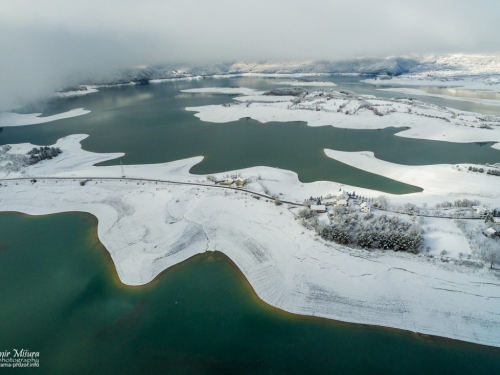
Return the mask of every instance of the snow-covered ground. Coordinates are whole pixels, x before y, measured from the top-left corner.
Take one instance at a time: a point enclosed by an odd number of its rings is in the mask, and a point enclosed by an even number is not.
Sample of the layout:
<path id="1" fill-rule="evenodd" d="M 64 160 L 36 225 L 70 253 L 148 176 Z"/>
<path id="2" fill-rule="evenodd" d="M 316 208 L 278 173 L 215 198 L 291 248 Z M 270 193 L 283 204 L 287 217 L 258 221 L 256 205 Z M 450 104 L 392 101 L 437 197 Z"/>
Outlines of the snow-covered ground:
<path id="1" fill-rule="evenodd" d="M 3 127 L 21 126 L 38 124 L 43 123 L 49 122 L 61 119 L 74 117 L 84 115 L 91 112 L 82 108 L 78 108 L 66 112 L 51 116 L 39 117 L 43 114 L 39 113 L 27 114 L 21 114 L 10 112 L 0 112 L 0 128 Z"/>
<path id="2" fill-rule="evenodd" d="M 25 180 L 0 180 L 0 211 L 17 211 L 36 215 L 72 211 L 90 212 L 98 218 L 98 236 L 110 253 L 120 278 L 126 284 L 141 285 L 149 282 L 164 270 L 196 254 L 208 251 L 219 251 L 229 256 L 242 271 L 260 297 L 269 304 L 290 312 L 351 322 L 391 327 L 500 347 L 500 284 L 498 272 L 474 266 L 455 258 L 446 259 L 388 251 L 370 251 L 348 248 L 321 240 L 314 232 L 303 228 L 286 204 L 277 206 L 271 201 L 253 199 L 250 193 L 220 188 L 123 179 L 120 166 L 93 167 L 95 163 L 115 158 L 119 154 L 96 154 L 84 151 L 78 144 L 85 136 L 75 135 L 59 140 L 57 144 L 64 152 L 55 159 L 43 161 L 20 172 L 12 173 L 8 177 L 25 176 Z M 255 167 L 238 171 L 254 181 L 246 187 L 254 191 L 268 190 L 284 199 L 302 201 L 304 197 L 334 194 L 340 185 L 331 182 L 301 183 L 295 173 L 267 167 Z M 203 158 L 197 157 L 164 164 L 124 166 L 126 178 L 144 178 L 207 183 L 204 176 L 191 175 L 188 170 Z M 461 246 L 467 254 L 466 237 L 446 219 L 431 219 L 423 224 L 433 229 L 425 239 L 427 244 L 444 248 Z M 484 183 L 481 175 L 456 172 L 456 182 Z M 8 151 L 21 153 L 30 149 L 32 145 L 22 144 Z M 381 193 L 355 188 L 358 194 L 375 197 Z M 53 180 L 39 178 L 37 182 L 29 181 L 35 176 L 67 177 Z M 404 196 L 407 201 L 427 193 Z M 447 195 L 444 187 L 435 194 Z M 83 186 L 79 183 L 90 178 Z"/>
<path id="3" fill-rule="evenodd" d="M 423 228 L 425 233 L 424 248 L 429 248 L 435 251 L 428 251 L 438 257 L 444 250 L 444 255 L 457 259 L 473 255 L 473 252 L 468 242 L 461 229 L 459 229 L 453 220 L 440 218 L 426 218 Z"/>
<path id="4" fill-rule="evenodd" d="M 221 123 L 235 121 L 241 118 L 250 117 L 261 122 L 278 121 L 305 121 L 310 126 L 329 126 L 354 129 L 380 129 L 390 127 L 408 127 L 409 129 L 397 133 L 398 136 L 421 139 L 455 142 L 500 142 L 500 117 L 482 115 L 475 113 L 461 111 L 410 99 L 388 99 L 326 89 L 312 92 L 305 96 L 285 100 L 281 97 L 275 97 L 274 101 L 253 91 L 250 97 L 240 96 L 231 105 L 214 105 L 198 107 L 189 107 L 185 110 L 197 112 L 196 116 L 206 122 Z M 268 103 L 260 102 L 259 97 L 264 98 Z M 204 88 L 202 92 L 210 92 L 210 88 Z M 500 144 L 496 143 L 493 147 L 500 148 Z M 215 93 L 221 89 L 213 88 Z"/>
<path id="5" fill-rule="evenodd" d="M 500 177 L 491 175 L 470 173 L 466 172 L 467 165 L 439 165 L 411 166 L 401 165 L 377 159 L 371 151 L 360 152 L 347 152 L 325 149 L 325 154 L 329 157 L 356 168 L 380 175 L 398 181 L 423 188 L 423 192 L 414 195 L 411 200 L 419 204 L 425 203 L 434 204 L 459 197 L 478 199 L 486 203 L 500 206 Z M 407 199 L 401 197 L 398 199 Z"/>

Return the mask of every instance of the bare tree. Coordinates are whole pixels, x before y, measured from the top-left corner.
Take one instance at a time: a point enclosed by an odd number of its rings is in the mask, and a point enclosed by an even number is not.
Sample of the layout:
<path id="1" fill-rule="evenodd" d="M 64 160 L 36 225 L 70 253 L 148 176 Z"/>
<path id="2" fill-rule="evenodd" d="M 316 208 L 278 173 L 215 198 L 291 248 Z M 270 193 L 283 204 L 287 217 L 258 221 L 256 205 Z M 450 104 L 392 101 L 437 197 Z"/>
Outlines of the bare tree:
<path id="1" fill-rule="evenodd" d="M 491 244 L 486 242 L 484 242 L 480 253 L 481 259 L 490 264 L 490 269 L 492 269 L 494 264 L 500 261 L 500 247 L 496 246 L 491 246 Z"/>
<path id="2" fill-rule="evenodd" d="M 377 204 L 379 208 L 384 209 L 384 210 L 388 208 L 389 204 L 389 200 L 386 196 L 382 195 L 376 199 L 378 204 Z"/>
<path id="3" fill-rule="evenodd" d="M 273 195 L 272 197 L 274 200 L 274 204 L 277 206 L 281 205 L 282 203 L 278 196 L 277 195 Z"/>

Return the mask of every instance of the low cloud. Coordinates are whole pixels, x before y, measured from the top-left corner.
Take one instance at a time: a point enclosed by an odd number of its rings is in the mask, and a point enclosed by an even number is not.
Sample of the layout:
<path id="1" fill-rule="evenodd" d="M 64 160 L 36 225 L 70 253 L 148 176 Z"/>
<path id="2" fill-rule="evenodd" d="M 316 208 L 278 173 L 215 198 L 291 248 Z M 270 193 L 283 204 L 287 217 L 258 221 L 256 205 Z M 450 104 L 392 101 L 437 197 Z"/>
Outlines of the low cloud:
<path id="1" fill-rule="evenodd" d="M 424 0 L 414 1 L 388 0 L 375 2 L 366 0 L 338 1 L 255 0 L 251 2 L 184 0 L 148 0 L 140 2 L 128 0 L 75 2 L 55 0 L 39 1 L 17 0 L 0 4 L 0 109 L 10 108 L 51 93 L 53 90 L 112 69 L 134 65 L 184 62 L 202 64 L 220 61 L 251 60 L 345 59 L 357 56 L 379 56 L 436 53 L 498 53 L 500 49 L 500 5 L 499 1 L 481 0 L 474 3 L 463 0 Z"/>

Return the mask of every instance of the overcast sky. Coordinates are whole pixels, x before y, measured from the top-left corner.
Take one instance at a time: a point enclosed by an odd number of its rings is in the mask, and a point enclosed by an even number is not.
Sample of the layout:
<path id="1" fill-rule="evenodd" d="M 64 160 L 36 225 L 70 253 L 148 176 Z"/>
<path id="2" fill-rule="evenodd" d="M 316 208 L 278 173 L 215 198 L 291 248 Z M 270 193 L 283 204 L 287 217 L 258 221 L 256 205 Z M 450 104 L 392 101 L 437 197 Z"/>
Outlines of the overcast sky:
<path id="1" fill-rule="evenodd" d="M 207 63 L 217 61 L 239 60 L 342 59 L 360 56 L 378 56 L 437 53 L 500 53 L 500 0 L 327 0 L 250 0 L 245 2 L 237 0 L 80 0 L 1 0 L 0 8 L 0 110 L 45 94 L 77 77 L 88 76 L 114 67 L 171 62 Z"/>

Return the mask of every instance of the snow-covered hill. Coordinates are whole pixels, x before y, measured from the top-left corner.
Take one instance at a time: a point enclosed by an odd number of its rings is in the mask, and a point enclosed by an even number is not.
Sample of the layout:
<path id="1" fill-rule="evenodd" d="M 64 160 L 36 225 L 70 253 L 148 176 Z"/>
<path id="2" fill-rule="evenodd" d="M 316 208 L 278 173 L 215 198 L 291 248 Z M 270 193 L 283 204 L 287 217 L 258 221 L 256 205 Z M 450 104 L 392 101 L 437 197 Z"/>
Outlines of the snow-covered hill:
<path id="1" fill-rule="evenodd" d="M 106 85 L 122 84 L 133 82 L 147 82 L 152 80 L 218 76 L 225 75 L 268 75 L 283 74 L 298 75 L 321 74 L 360 74 L 393 76 L 408 75 L 418 75 L 447 77 L 454 76 L 494 75 L 500 74 L 500 56 L 490 55 L 469 55 L 458 54 L 454 55 L 441 55 L 411 56 L 380 58 L 365 57 L 338 61 L 283 61 L 245 62 L 222 62 L 204 65 L 186 64 L 168 64 L 148 66 L 138 66 L 106 72 L 98 77 L 90 77 L 81 84 Z"/>
<path id="2" fill-rule="evenodd" d="M 397 77 L 377 77 L 365 80 L 365 82 L 376 84 L 405 85 L 449 87 L 459 87 L 472 90 L 500 92 L 500 55 L 472 55 L 454 54 L 456 55 L 426 56 L 420 58 L 420 63 Z"/>

